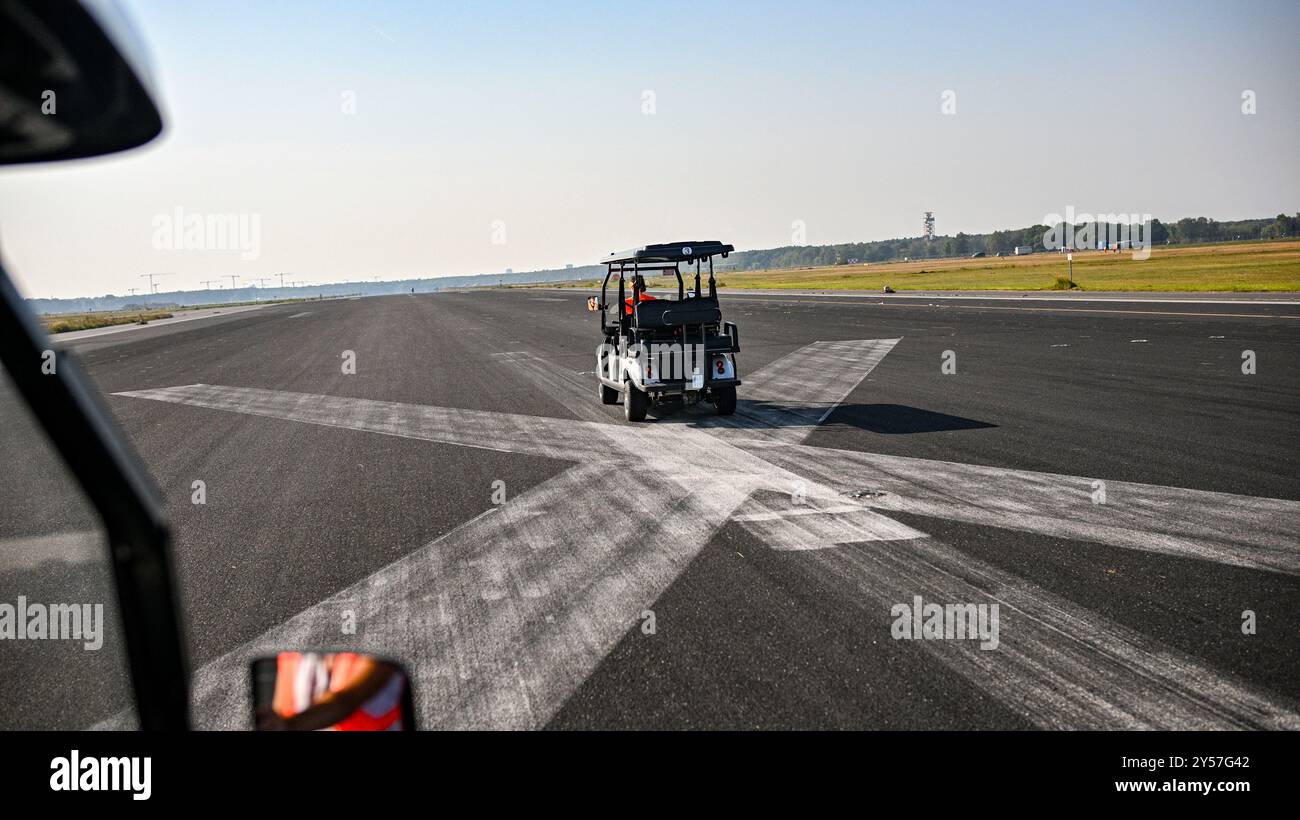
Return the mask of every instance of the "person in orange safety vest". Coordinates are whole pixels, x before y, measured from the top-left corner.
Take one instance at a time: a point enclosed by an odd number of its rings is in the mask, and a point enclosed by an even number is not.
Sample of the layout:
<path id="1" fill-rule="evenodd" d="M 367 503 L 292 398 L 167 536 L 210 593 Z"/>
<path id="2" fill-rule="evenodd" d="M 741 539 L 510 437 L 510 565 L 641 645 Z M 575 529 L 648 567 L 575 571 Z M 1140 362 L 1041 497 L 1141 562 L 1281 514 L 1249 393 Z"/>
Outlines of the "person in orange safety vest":
<path id="1" fill-rule="evenodd" d="M 262 729 L 298 730 L 331 729 L 337 731 L 390 731 L 402 729 L 402 708 L 406 683 L 404 676 L 390 665 L 356 653 L 346 652 L 324 654 L 285 652 L 278 655 L 276 684 L 272 709 L 258 716 Z"/>
<path id="2" fill-rule="evenodd" d="M 647 288 L 643 275 L 637 274 L 634 279 L 633 284 L 633 294 L 640 292 L 639 301 L 643 302 L 655 300 L 657 298 L 647 292 Z M 628 315 L 633 314 L 634 297 L 629 297 L 625 299 L 625 310 Z"/>

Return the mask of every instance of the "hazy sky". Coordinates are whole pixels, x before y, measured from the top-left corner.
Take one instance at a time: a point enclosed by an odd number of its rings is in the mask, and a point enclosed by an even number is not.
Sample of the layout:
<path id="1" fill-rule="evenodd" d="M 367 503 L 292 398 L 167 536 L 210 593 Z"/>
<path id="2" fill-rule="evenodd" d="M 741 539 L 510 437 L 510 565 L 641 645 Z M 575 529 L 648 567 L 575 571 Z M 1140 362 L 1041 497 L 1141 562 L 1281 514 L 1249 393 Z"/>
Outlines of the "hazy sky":
<path id="1" fill-rule="evenodd" d="M 607 251 L 651 242 L 719 238 L 744 248 L 790 245 L 796 220 L 813 244 L 919 235 L 923 210 L 934 209 L 940 234 L 1025 226 L 1065 210 L 1242 219 L 1300 210 L 1300 2 L 1118 3 L 1078 5 L 943 3 L 661 3 L 203 2 L 136 0 L 127 4 L 151 47 L 168 130 L 152 146 L 117 157 L 0 171 L 0 251 L 28 296 L 96 295 L 144 286 L 139 273 L 169 273 L 159 290 L 186 289 L 225 274 L 321 281 L 482 273 L 590 263 Z M 261 224 L 256 259 L 234 251 L 155 248 L 156 221 L 179 208 L 189 215 L 244 214 Z M 1254 91 L 1256 114 L 1241 113 L 1245 90 Z M 956 114 L 942 113 L 947 90 L 955 92 Z"/>

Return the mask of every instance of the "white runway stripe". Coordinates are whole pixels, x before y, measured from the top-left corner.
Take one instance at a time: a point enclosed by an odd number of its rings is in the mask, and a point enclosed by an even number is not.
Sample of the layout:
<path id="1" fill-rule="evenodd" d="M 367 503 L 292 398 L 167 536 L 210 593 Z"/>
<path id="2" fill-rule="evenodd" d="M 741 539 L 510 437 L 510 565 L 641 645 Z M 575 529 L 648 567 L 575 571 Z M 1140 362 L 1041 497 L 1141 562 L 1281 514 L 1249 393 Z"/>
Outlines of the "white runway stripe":
<path id="1" fill-rule="evenodd" d="M 353 429 L 464 446 L 571 460 L 597 454 L 592 448 L 592 437 L 579 426 L 544 417 L 287 392 L 256 388 L 195 385 L 121 392 L 112 395 L 155 400 L 299 422 Z"/>
<path id="2" fill-rule="evenodd" d="M 620 408 L 601 404 L 597 397 L 598 380 L 594 373 L 583 375 L 571 369 L 559 366 L 550 360 L 526 351 L 512 351 L 493 355 L 493 358 L 511 367 L 520 377 L 525 378 L 545 395 L 563 406 L 577 418 L 584 421 L 608 424 L 622 421 Z M 585 366 L 590 369 L 595 367 L 596 358 L 594 347 L 590 359 Z"/>
<path id="3" fill-rule="evenodd" d="M 1262 692 L 1157 641 L 934 539 L 927 538 L 895 543 L 876 542 L 844 549 L 797 553 L 834 601 L 863 611 L 864 622 L 875 622 L 887 641 L 890 607 L 911 602 L 916 594 L 928 602 L 998 604 L 1000 611 L 999 646 L 986 652 L 974 640 L 918 640 L 899 643 L 929 653 L 979 689 L 1043 729 L 1300 729 L 1300 704 Z"/>
<path id="4" fill-rule="evenodd" d="M 747 377 L 742 374 L 742 401 L 738 407 L 738 426 L 772 426 L 767 436 L 790 442 L 801 441 L 837 407 L 871 372 L 898 343 L 898 339 L 816 342 L 774 362 Z"/>
<path id="5" fill-rule="evenodd" d="M 925 537 L 925 534 L 869 509 L 853 505 L 835 504 L 824 499 L 795 501 L 789 496 L 768 493 L 750 498 L 733 519 L 770 548 L 778 551 L 823 549 L 850 543 L 873 541 L 895 541 Z"/>
<path id="6" fill-rule="evenodd" d="M 543 725 L 656 598 L 667 588 L 726 517 L 725 509 L 744 500 L 740 492 L 702 504 L 691 487 L 664 483 L 654 476 L 623 475 L 619 482 L 639 503 L 624 503 L 614 496 L 593 498 L 592 487 L 608 486 L 617 467 L 580 464 L 465 525 L 264 634 L 255 641 L 204 667 L 195 677 L 195 719 L 206 728 L 236 728 L 247 721 L 247 664 L 250 658 L 287 646 L 347 648 L 405 659 L 414 678 L 419 725 L 425 728 L 533 728 Z M 356 613 L 357 635 L 339 635 L 339 623 L 345 609 Z M 596 503 L 573 504 L 574 498 L 590 498 Z"/>
<path id="7" fill-rule="evenodd" d="M 880 512 L 898 511 L 987 526 L 1010 529 L 1293 575 L 1300 574 L 1300 502 L 1116 481 L 1105 481 L 1105 504 L 1094 504 L 1095 479 L 904 457 L 806 447 L 769 447 L 738 441 L 737 446 L 763 455 L 768 461 L 842 492 L 867 489 L 884 494 L 864 496 L 860 502 Z"/>

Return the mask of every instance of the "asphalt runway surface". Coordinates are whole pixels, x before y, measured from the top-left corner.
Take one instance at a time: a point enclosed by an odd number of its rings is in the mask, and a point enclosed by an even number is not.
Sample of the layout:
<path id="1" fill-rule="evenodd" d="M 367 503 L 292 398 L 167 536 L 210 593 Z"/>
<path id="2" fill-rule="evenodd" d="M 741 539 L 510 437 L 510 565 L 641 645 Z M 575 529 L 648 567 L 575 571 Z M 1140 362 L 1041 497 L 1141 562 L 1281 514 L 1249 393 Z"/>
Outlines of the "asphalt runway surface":
<path id="1" fill-rule="evenodd" d="M 411 673 L 423 728 L 1300 728 L 1300 402 L 1300 303 L 1061 302 L 723 294 L 724 317 L 741 326 L 739 411 L 723 421 L 702 407 L 663 411 L 634 426 L 597 399 L 594 353 L 601 335 L 582 291 L 510 290 L 428 294 L 292 304 L 69 341 L 168 500 L 193 670 L 195 723 L 210 728 L 248 725 L 247 659 L 280 648 L 356 647 L 403 661 Z M 111 600 L 94 548 L 94 525 L 48 453 L 20 445 L 34 436 L 6 390 L 0 416 L 9 431 L 0 498 L 20 500 L 4 518 L 0 599 Z M 9 726 L 129 726 L 112 625 L 98 654 L 62 644 L 10 646 L 0 711 Z M 895 606 L 923 604 L 1000 606 L 996 648 L 973 639 L 898 638 Z M 206 503 L 192 504 L 194 481 L 204 481 Z M 344 351 L 355 353 L 356 374 L 342 372 Z M 1243 351 L 1253 351 L 1256 373 L 1243 374 Z"/>

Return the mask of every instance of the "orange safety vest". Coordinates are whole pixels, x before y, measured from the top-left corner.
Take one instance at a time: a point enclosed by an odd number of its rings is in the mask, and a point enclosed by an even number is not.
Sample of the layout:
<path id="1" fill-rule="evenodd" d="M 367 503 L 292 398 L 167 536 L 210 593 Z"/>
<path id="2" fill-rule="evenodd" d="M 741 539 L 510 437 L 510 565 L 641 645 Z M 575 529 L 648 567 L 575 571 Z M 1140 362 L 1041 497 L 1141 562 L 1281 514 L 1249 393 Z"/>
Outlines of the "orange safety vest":
<path id="1" fill-rule="evenodd" d="M 388 683 L 351 714 L 330 728 L 340 731 L 385 731 L 401 729 L 401 705 L 404 692 L 404 682 L 400 675 L 395 675 Z M 355 653 L 337 653 L 334 659 L 330 677 L 329 691 L 338 691 L 347 687 L 356 676 L 357 664 L 360 656 Z"/>
<path id="2" fill-rule="evenodd" d="M 625 298 L 626 306 L 626 314 L 631 315 L 633 311 L 633 297 Z M 644 292 L 640 297 L 641 302 L 657 300 L 657 297 Z"/>
<path id="3" fill-rule="evenodd" d="M 326 690 L 327 682 L 322 656 L 312 653 L 282 652 L 277 655 L 277 671 L 275 691 L 272 705 L 275 712 L 284 717 L 290 717 L 304 711 Z"/>

